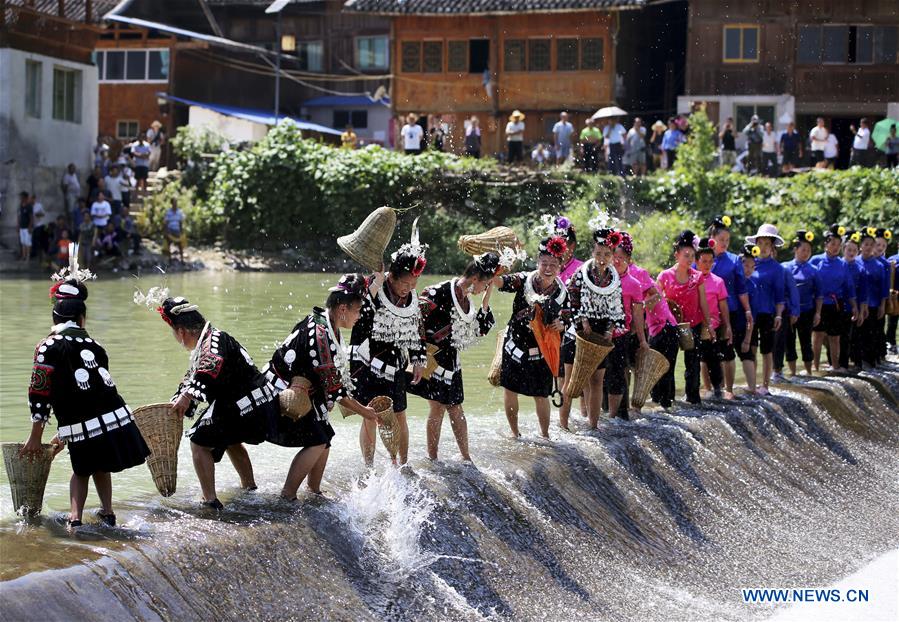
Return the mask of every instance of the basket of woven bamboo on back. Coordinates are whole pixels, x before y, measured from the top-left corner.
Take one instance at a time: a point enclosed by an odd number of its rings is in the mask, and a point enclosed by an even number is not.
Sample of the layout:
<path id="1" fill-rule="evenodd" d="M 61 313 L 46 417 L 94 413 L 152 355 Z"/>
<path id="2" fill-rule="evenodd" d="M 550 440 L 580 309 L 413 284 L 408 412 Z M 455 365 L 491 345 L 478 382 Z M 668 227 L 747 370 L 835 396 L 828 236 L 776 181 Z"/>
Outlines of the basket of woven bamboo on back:
<path id="1" fill-rule="evenodd" d="M 399 446 L 399 433 L 396 415 L 393 410 L 393 402 L 391 398 L 383 396 L 374 397 L 367 406 L 375 410 L 380 419 L 378 426 L 378 431 L 382 442 L 390 455 L 394 457 L 397 453 Z"/>
<path id="2" fill-rule="evenodd" d="M 169 403 L 163 403 L 143 406 L 136 409 L 132 413 L 136 424 L 151 452 L 146 461 L 157 489 L 162 496 L 168 497 L 176 492 L 178 456 L 178 451 L 183 431 L 183 420 L 173 412 Z"/>
<path id="3" fill-rule="evenodd" d="M 652 389 L 669 369 L 670 364 L 663 354 L 653 349 L 637 351 L 635 378 L 631 402 L 631 406 L 638 409 L 643 407 Z"/>
<path id="4" fill-rule="evenodd" d="M 288 388 L 282 391 L 278 396 L 279 403 L 282 415 L 296 421 L 308 414 L 312 409 L 312 403 L 309 395 L 312 385 L 311 381 L 301 376 L 297 376 L 292 379 Z"/>
<path id="5" fill-rule="evenodd" d="M 19 453 L 23 447 L 24 443 L 2 443 L 2 450 L 5 467 L 9 482 L 14 510 L 30 516 L 36 515 L 41 512 L 44 494 L 52 462 L 55 455 L 53 447 L 49 444 L 42 444 L 40 453 L 20 457 Z"/>
<path id="6" fill-rule="evenodd" d="M 467 254 L 472 255 L 479 255 L 488 252 L 499 252 L 506 248 L 511 248 L 515 249 L 519 248 L 521 244 L 517 236 L 513 230 L 508 227 L 500 226 L 483 233 L 471 235 L 462 235 L 458 240 L 458 247 Z"/>
<path id="7" fill-rule="evenodd" d="M 614 348 L 613 342 L 596 333 L 584 333 L 578 332 L 576 336 L 576 347 L 574 361 L 571 372 L 571 376 L 566 384 L 565 391 L 566 396 L 570 398 L 577 398 L 583 394 L 583 390 L 598 367 Z"/>
<path id="8" fill-rule="evenodd" d="M 502 363 L 503 349 L 507 328 L 503 328 L 502 330 L 498 331 L 494 356 L 487 376 L 488 381 L 492 386 L 496 387 L 500 386 Z"/>
<path id="9" fill-rule="evenodd" d="M 692 351 L 695 347 L 695 342 L 690 322 L 683 322 L 683 312 L 681 306 L 672 300 L 668 300 L 669 308 L 676 319 L 678 323 L 676 328 L 678 334 L 679 346 L 684 351 Z"/>

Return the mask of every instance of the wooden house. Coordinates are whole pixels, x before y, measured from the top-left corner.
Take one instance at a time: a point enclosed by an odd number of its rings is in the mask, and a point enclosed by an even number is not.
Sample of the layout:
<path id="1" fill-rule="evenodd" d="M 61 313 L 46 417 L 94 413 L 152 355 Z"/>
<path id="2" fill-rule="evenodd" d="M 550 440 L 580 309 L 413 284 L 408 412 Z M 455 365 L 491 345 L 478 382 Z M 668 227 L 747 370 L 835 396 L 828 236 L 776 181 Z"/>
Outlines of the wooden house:
<path id="1" fill-rule="evenodd" d="M 795 120 L 800 132 L 808 132 L 818 116 L 826 117 L 842 145 L 841 156 L 848 160 L 849 125 L 864 115 L 876 120 L 887 115 L 890 102 L 896 107 L 893 115 L 899 114 L 899 29 L 899 3 L 895 0 L 801 0 L 786 2 L 771 0 L 747 0 L 739 2 L 722 2 L 718 0 L 690 0 L 685 94 L 679 98 L 678 109 L 683 112 L 702 102 L 716 123 L 732 116 L 741 130 L 754 113 L 781 128 L 788 120 Z"/>
<path id="2" fill-rule="evenodd" d="M 525 145 L 550 139 L 560 111 L 567 110 L 578 129 L 597 108 L 615 103 L 616 63 L 615 39 L 618 26 L 618 10 L 644 7 L 645 0 L 427 0 L 348 0 L 345 5 L 346 12 L 386 16 L 391 19 L 392 108 L 398 117 L 414 113 L 431 125 L 439 123 L 448 131 L 448 148 L 459 153 L 463 147 L 465 122 L 477 115 L 482 129 L 482 153 L 501 153 L 505 148 L 504 128 L 511 112 L 518 109 L 526 115 Z"/>

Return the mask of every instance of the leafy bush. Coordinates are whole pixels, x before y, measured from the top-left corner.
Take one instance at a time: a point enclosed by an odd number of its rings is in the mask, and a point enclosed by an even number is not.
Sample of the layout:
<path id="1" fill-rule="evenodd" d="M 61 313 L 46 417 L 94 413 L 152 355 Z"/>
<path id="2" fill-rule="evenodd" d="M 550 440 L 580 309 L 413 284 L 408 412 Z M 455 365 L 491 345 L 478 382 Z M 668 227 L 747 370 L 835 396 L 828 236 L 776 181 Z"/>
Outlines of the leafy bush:
<path id="1" fill-rule="evenodd" d="M 225 137 L 206 127 L 181 126 L 171 140 L 172 146 L 180 167 L 185 185 L 194 188 L 200 196 L 205 197 L 207 187 L 210 176 L 209 169 L 214 154 L 218 154 L 228 143 Z"/>
<path id="2" fill-rule="evenodd" d="M 138 224 L 143 235 L 161 241 L 163 237 L 164 225 L 164 214 L 170 207 L 172 199 L 176 200 L 179 207 L 185 214 L 184 226 L 191 243 L 211 244 L 220 239 L 225 223 L 224 217 L 205 202 L 198 201 L 193 190 L 184 186 L 182 182 L 175 181 L 165 185 L 162 190 L 147 197 L 142 211 L 138 213 Z"/>

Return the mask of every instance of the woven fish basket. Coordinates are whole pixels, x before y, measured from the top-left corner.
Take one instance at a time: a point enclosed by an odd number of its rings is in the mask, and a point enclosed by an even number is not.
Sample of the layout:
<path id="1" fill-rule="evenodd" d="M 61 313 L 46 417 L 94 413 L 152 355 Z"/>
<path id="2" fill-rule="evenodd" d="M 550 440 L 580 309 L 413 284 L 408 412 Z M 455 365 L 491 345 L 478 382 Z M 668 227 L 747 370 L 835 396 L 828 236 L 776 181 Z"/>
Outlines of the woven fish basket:
<path id="1" fill-rule="evenodd" d="M 383 256 L 395 230 L 397 218 L 395 211 L 389 207 L 381 207 L 372 212 L 352 234 L 339 237 L 337 242 L 341 249 L 355 261 L 368 269 L 375 271 L 379 270 L 383 261 Z"/>
<path id="2" fill-rule="evenodd" d="M 296 376 L 291 381 L 289 387 L 281 392 L 278 396 L 281 413 L 284 416 L 296 421 L 308 414 L 312 409 L 312 403 L 310 399 L 309 394 L 312 385 L 311 381 L 301 376 Z"/>
<path id="3" fill-rule="evenodd" d="M 503 350 L 505 337 L 508 329 L 504 328 L 498 332 L 496 343 L 495 352 L 487 377 L 488 382 L 495 387 L 500 386 Z"/>
<path id="4" fill-rule="evenodd" d="M 2 443 L 2 450 L 5 467 L 9 482 L 14 510 L 30 516 L 38 515 L 41 511 L 45 489 L 54 455 L 54 450 L 50 444 L 42 444 L 42 452 L 32 457 L 20 457 L 19 452 L 25 444 L 22 443 Z"/>
<path id="5" fill-rule="evenodd" d="M 427 358 L 426 365 L 423 371 L 422 378 L 429 380 L 438 366 L 435 356 L 439 350 L 438 346 L 431 344 L 427 344 Z M 407 366 L 406 371 L 413 374 L 413 368 L 411 364 Z"/>
<path id="6" fill-rule="evenodd" d="M 668 370 L 670 365 L 667 359 L 659 352 L 651 349 L 647 351 L 638 351 L 636 363 L 635 380 L 631 402 L 631 406 L 638 409 L 643 407 L 652 389 Z"/>
<path id="7" fill-rule="evenodd" d="M 595 333 L 584 334 L 579 331 L 576 337 L 576 345 L 575 356 L 570 378 L 565 389 L 566 396 L 573 399 L 582 396 L 584 388 L 597 368 L 614 348 L 614 344 L 600 335 Z"/>
<path id="8" fill-rule="evenodd" d="M 684 351 L 692 351 L 695 347 L 694 336 L 690 324 L 687 322 L 682 322 L 677 325 L 677 329 L 680 348 Z"/>
<path id="9" fill-rule="evenodd" d="M 139 407 L 133 411 L 133 417 L 140 432 L 151 451 L 151 455 L 147 459 L 147 464 L 157 489 L 162 496 L 168 497 L 175 493 L 177 480 L 178 451 L 183 431 L 183 420 L 172 412 L 170 403 L 163 403 Z"/>
<path id="10" fill-rule="evenodd" d="M 381 423 L 378 426 L 378 430 L 382 443 L 392 457 L 396 455 L 399 447 L 399 434 L 397 428 L 397 422 L 396 415 L 393 410 L 393 402 L 391 398 L 383 396 L 379 396 L 374 398 L 369 402 L 368 406 L 374 409 L 381 419 Z"/>
<path id="11" fill-rule="evenodd" d="M 458 247 L 467 254 L 472 255 L 479 255 L 488 252 L 499 252 L 504 248 L 519 248 L 521 244 L 514 231 L 508 227 L 500 226 L 483 233 L 472 235 L 462 235 L 458 240 Z"/>

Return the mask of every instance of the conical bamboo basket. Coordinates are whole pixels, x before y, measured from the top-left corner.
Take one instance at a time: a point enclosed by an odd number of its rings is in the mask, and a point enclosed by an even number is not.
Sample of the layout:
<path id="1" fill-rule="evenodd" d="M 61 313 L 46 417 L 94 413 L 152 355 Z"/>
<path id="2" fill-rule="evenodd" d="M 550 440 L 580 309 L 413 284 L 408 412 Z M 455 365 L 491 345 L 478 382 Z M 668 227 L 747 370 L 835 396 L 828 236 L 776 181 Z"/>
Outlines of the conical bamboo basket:
<path id="1" fill-rule="evenodd" d="M 19 453 L 24 443 L 2 443 L 3 458 L 9 482 L 14 511 L 33 516 L 41 512 L 44 493 L 54 455 L 54 451 L 51 445 L 42 443 L 42 452 L 32 457 L 20 457 Z"/>
<path id="2" fill-rule="evenodd" d="M 677 325 L 677 329 L 680 348 L 684 351 L 692 351 L 695 347 L 695 342 L 693 333 L 690 324 L 687 322 L 682 322 Z"/>
<path id="3" fill-rule="evenodd" d="M 634 386 L 631 401 L 631 406 L 638 409 L 643 407 L 652 389 L 661 378 L 669 369 L 669 361 L 659 352 L 651 349 L 647 351 L 638 351 Z"/>
<path id="4" fill-rule="evenodd" d="M 284 390 L 278 395 L 279 403 L 282 415 L 296 421 L 308 414 L 312 409 L 312 403 L 310 399 L 309 394 L 312 384 L 309 380 L 301 376 L 297 376 L 292 379 L 288 388 Z"/>
<path id="5" fill-rule="evenodd" d="M 396 456 L 399 446 L 399 433 L 396 426 L 397 422 L 396 416 L 393 410 L 393 402 L 391 398 L 383 396 L 379 396 L 374 398 L 369 402 L 368 406 L 374 409 L 380 417 L 381 422 L 378 426 L 378 430 L 381 440 L 391 457 Z"/>
<path id="6" fill-rule="evenodd" d="M 505 337 L 508 329 L 504 328 L 498 332 L 497 337 L 494 357 L 491 364 L 487 377 L 488 381 L 492 386 L 496 387 L 500 386 L 503 350 Z"/>
<path id="7" fill-rule="evenodd" d="M 396 213 L 391 207 L 381 207 L 372 212 L 352 234 L 339 237 L 336 242 L 353 260 L 371 270 L 376 271 L 380 269 L 385 251 L 395 230 L 397 218 Z"/>
<path id="8" fill-rule="evenodd" d="M 590 378 L 609 353 L 614 349 L 614 344 L 595 333 L 583 334 L 579 332 L 576 336 L 576 345 L 575 356 L 570 378 L 565 389 L 566 398 L 578 398 L 583 394 L 583 390 Z"/>
<path id="9" fill-rule="evenodd" d="M 498 252 L 505 248 L 519 248 L 521 244 L 513 230 L 508 227 L 500 226 L 480 234 L 470 235 L 462 235 L 458 240 L 458 245 L 461 250 L 467 254 L 472 255 L 479 255 L 490 251 Z"/>
<path id="10" fill-rule="evenodd" d="M 133 417 L 140 432 L 151 451 L 151 455 L 147 459 L 147 463 L 157 489 L 162 496 L 168 497 L 176 492 L 178 452 L 183 431 L 183 420 L 173 413 L 169 402 L 139 407 L 133 411 Z"/>

